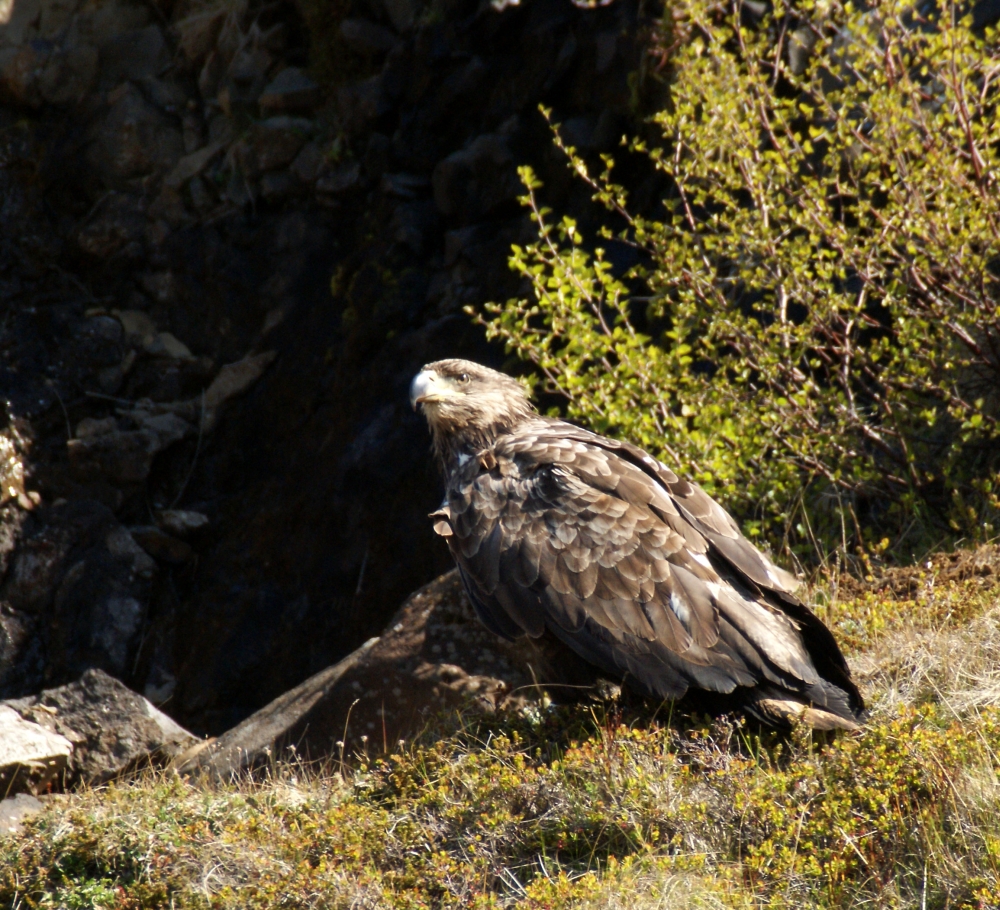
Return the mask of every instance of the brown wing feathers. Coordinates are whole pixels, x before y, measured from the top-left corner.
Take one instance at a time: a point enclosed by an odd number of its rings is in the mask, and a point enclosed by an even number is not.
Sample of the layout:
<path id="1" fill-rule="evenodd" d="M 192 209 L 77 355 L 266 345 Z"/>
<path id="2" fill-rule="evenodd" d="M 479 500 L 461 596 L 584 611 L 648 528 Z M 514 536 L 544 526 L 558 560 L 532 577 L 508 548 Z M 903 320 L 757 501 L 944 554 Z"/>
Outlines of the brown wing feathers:
<path id="1" fill-rule="evenodd" d="M 691 685 L 720 693 L 766 681 L 807 695 L 823 706 L 828 702 L 818 672 L 795 632 L 803 622 L 760 600 L 762 590 L 780 592 L 789 602 L 788 585 L 738 532 L 729 516 L 698 488 L 681 480 L 642 452 L 565 425 L 541 420 L 498 440 L 488 459 L 469 460 L 448 489 L 449 542 L 480 615 L 492 630 L 509 638 L 518 633 L 539 636 L 547 629 L 605 672 L 627 674 L 644 689 L 659 696 L 681 697 Z M 715 569 L 720 562 L 736 576 L 729 581 Z"/>

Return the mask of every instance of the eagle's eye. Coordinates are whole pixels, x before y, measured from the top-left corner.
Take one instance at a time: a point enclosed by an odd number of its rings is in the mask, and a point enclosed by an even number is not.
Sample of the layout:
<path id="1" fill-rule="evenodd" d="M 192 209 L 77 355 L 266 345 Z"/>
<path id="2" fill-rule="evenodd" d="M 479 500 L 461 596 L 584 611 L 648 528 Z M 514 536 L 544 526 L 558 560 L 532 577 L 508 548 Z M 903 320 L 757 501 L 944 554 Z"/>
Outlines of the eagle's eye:
<path id="1" fill-rule="evenodd" d="M 470 377 L 468 373 L 461 373 L 457 378 L 458 383 L 463 385 L 468 383 L 470 381 Z"/>

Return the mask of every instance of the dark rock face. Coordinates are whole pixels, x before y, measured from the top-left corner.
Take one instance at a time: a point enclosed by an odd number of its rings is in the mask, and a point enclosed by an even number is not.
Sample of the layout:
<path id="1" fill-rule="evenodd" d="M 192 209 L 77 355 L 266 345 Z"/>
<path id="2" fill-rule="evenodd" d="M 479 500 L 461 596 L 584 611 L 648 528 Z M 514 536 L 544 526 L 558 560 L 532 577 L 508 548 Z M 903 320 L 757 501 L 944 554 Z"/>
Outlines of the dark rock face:
<path id="1" fill-rule="evenodd" d="M 434 202 L 443 215 L 467 221 L 479 221 L 516 197 L 521 188 L 516 172 L 515 160 L 506 136 L 496 134 L 486 134 L 476 138 L 465 148 L 448 156 L 438 163 L 433 172 Z"/>
<path id="2" fill-rule="evenodd" d="M 184 151 L 181 130 L 170 116 L 145 98 L 142 92 L 132 82 L 124 82 L 108 95 L 109 108 L 105 116 L 97 120 L 91 132 L 91 141 L 88 151 L 88 162 L 108 186 L 128 186 L 124 181 L 172 169 Z"/>
<path id="3" fill-rule="evenodd" d="M 536 108 L 545 102 L 587 154 L 612 147 L 633 116 L 629 75 L 641 62 L 640 19 L 636 0 L 587 11 L 560 0 L 536 0 L 500 13 L 468 0 L 452 3 L 444 17 L 426 16 L 418 0 L 356 1 L 330 35 L 350 75 L 324 85 L 306 73 L 311 5 L 248 3 L 244 15 L 187 16 L 188 6 L 165 6 L 167 23 L 146 6 L 115 0 L 64 3 L 57 18 L 37 14 L 49 0 L 21 0 L 0 36 L 0 387 L 6 405 L 12 493 L 0 498 L 0 696 L 19 696 L 74 679 L 89 666 L 112 672 L 196 731 L 218 733 L 378 634 L 407 594 L 448 567 L 449 558 L 425 518 L 440 496 L 425 427 L 407 406 L 407 383 L 422 363 L 455 354 L 501 364 L 461 308 L 517 294 L 517 278 L 506 268 L 510 245 L 533 236 L 517 200 L 516 165 L 529 161 L 546 183 L 546 202 L 588 224 L 588 193 L 574 186 Z M 170 513 L 202 516 L 195 530 L 172 527 Z M 647 197 L 659 184 L 636 171 Z"/>
<path id="4" fill-rule="evenodd" d="M 4 610 L 0 617 L 0 685 L 6 691 L 36 691 L 44 685 L 96 666 L 116 675 L 127 675 L 136 657 L 141 632 L 145 626 L 157 568 L 153 559 L 141 548 L 108 507 L 96 501 L 81 499 L 63 505 L 39 509 L 21 527 L 21 540 L 0 588 Z"/>
<path id="5" fill-rule="evenodd" d="M 92 88 L 97 74 L 99 54 L 94 47 L 82 43 L 65 49 L 46 44 L 34 44 L 24 47 L 9 47 L 0 52 L 0 99 L 14 106 L 36 110 L 47 104 L 62 106 L 79 103 Z"/>

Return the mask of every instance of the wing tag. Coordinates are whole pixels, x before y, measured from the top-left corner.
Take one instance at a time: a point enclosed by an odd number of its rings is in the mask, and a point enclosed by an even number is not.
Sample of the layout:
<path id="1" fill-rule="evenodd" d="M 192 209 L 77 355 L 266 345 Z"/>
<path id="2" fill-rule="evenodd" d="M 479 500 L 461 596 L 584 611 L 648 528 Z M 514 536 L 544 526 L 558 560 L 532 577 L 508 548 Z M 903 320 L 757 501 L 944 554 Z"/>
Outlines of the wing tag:
<path id="1" fill-rule="evenodd" d="M 447 538 L 453 535 L 453 530 L 450 523 L 451 514 L 447 506 L 429 514 L 428 517 L 432 519 L 438 519 L 433 525 L 433 529 L 437 535 Z"/>

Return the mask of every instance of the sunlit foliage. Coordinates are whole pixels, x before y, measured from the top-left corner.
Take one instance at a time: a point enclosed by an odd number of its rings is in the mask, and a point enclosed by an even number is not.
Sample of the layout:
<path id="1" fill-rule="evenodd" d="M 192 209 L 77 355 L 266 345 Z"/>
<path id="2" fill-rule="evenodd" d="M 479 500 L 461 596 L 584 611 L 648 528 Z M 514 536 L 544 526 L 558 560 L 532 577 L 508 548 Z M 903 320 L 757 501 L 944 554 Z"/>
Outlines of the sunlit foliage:
<path id="1" fill-rule="evenodd" d="M 880 0 L 861 9 L 824 2 L 788 8 L 782 2 L 759 24 L 741 27 L 739 9 L 707 0 L 684 0 L 664 29 L 673 59 L 669 106 L 656 116 L 657 142 L 631 141 L 668 179 L 661 218 L 635 215 L 606 155 L 601 174 L 565 145 L 569 164 L 609 210 L 604 237 L 637 246 L 641 264 L 618 275 L 605 252 L 567 216 L 560 220 L 540 204 L 544 191 L 528 168 L 521 172 L 540 239 L 515 249 L 510 263 L 530 281 L 533 297 L 488 307 L 487 331 L 537 368 L 543 387 L 564 397 L 566 413 L 598 429 L 633 439 L 678 466 L 738 512 L 752 534 L 768 523 L 799 548 L 828 553 L 836 544 L 876 544 L 886 536 L 913 549 L 947 533 L 985 540 L 996 531 L 1000 485 L 1000 119 L 996 111 L 1000 58 L 992 34 L 976 36 L 948 3 L 928 22 L 906 4 Z"/>

